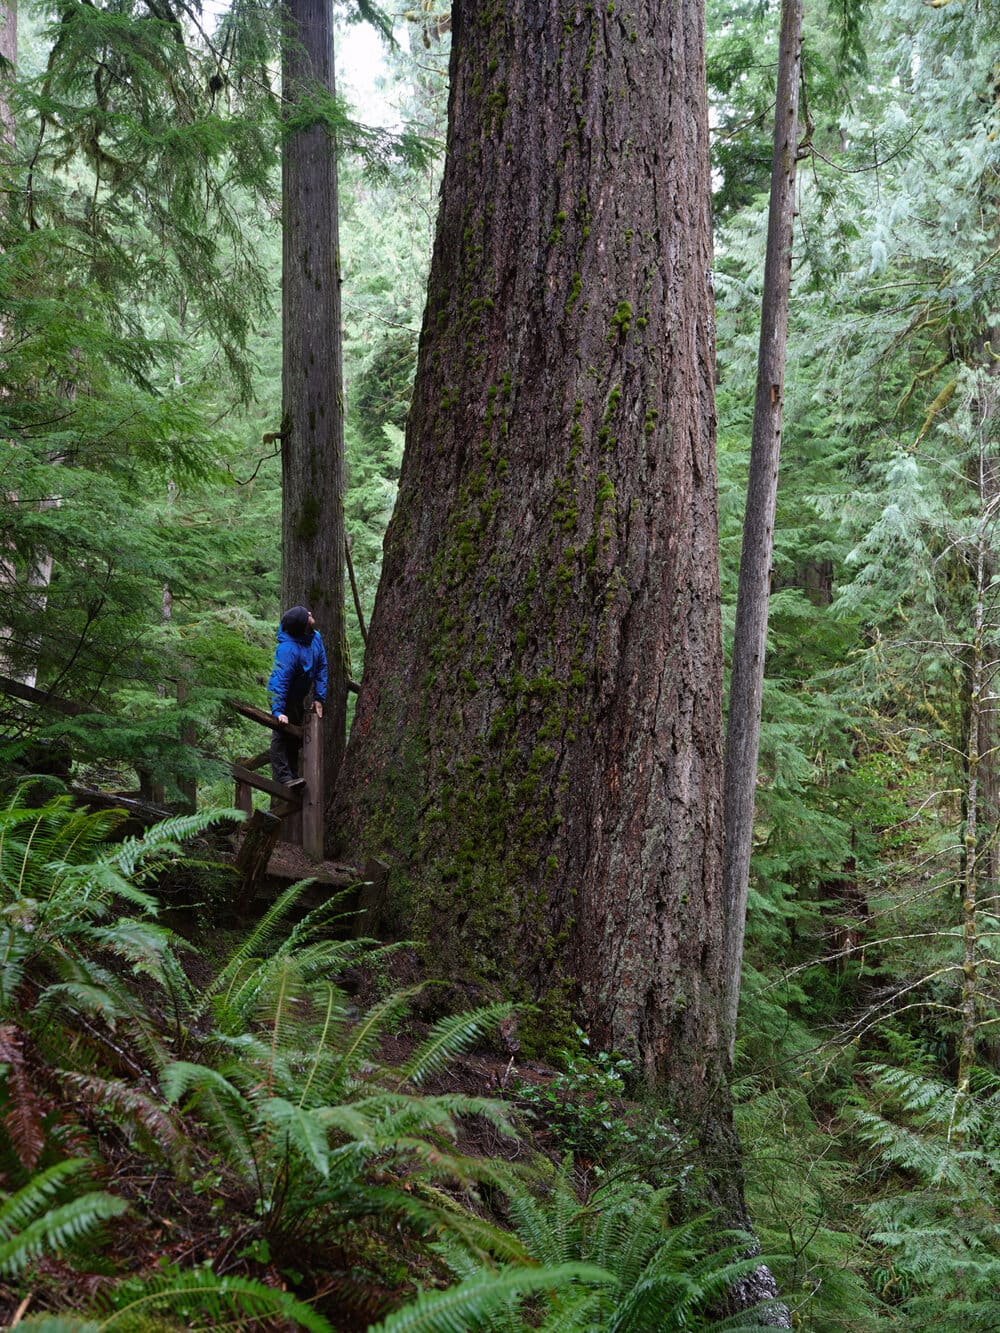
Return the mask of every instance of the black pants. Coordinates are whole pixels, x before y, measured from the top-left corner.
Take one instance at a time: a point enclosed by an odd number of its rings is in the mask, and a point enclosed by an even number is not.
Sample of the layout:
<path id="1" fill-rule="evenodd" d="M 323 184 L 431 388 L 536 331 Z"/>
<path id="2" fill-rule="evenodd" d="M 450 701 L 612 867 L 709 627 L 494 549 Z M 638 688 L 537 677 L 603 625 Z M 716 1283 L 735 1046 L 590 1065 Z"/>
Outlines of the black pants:
<path id="1" fill-rule="evenodd" d="M 297 774 L 302 742 L 282 730 L 273 730 L 270 746 L 270 760 L 273 780 L 287 785 Z M 302 725 L 305 708 L 300 704 L 286 704 L 286 715 L 290 723 Z"/>

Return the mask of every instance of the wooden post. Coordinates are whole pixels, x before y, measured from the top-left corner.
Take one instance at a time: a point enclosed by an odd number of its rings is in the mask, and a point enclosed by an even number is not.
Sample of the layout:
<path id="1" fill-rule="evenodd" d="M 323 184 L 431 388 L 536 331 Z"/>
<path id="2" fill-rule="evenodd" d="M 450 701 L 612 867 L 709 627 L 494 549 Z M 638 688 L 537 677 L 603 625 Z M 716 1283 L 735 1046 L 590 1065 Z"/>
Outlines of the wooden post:
<path id="1" fill-rule="evenodd" d="M 236 776 L 234 805 L 249 816 L 253 814 L 253 789 L 250 783 Z M 270 758 L 269 750 L 265 750 L 256 755 L 237 762 L 236 766 L 248 770 L 257 771 L 269 762 Z"/>
<path id="2" fill-rule="evenodd" d="M 300 802 L 289 802 L 283 807 L 285 811 L 282 821 L 282 841 L 299 847 L 302 843 L 302 806 Z"/>
<path id="3" fill-rule="evenodd" d="M 281 833 L 281 821 L 278 816 L 259 809 L 247 823 L 236 862 L 236 867 L 244 887 L 245 896 L 248 901 L 253 897 L 259 883 L 266 873 L 269 860 Z"/>
<path id="4" fill-rule="evenodd" d="M 302 775 L 305 779 L 302 807 L 302 844 L 304 852 L 309 859 L 317 862 L 323 860 L 323 815 L 324 807 L 323 776 L 323 734 L 321 722 L 316 713 L 310 709 L 305 715 L 302 760 Z"/>

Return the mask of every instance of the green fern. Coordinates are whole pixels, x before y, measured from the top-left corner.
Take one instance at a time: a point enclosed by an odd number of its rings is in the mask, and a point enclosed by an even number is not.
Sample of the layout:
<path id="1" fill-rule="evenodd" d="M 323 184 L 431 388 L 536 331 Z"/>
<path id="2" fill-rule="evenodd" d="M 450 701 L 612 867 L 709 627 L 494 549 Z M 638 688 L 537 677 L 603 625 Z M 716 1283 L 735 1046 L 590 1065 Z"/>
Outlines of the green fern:
<path id="1" fill-rule="evenodd" d="M 251 1103 L 232 1082 L 221 1073 L 209 1067 L 188 1062 L 176 1062 L 166 1066 L 161 1075 L 163 1093 L 169 1103 L 178 1104 L 185 1098 L 189 1099 L 183 1110 L 198 1109 L 213 1132 L 217 1150 L 242 1170 L 253 1175 L 256 1185 L 261 1186 L 258 1146 L 254 1131 L 256 1115 Z"/>
<path id="2" fill-rule="evenodd" d="M 401 1070 L 402 1080 L 417 1086 L 438 1074 L 459 1055 L 496 1028 L 515 1011 L 511 1004 L 495 1004 L 446 1017 L 437 1023 L 431 1033 Z"/>
<path id="3" fill-rule="evenodd" d="M 351 1027 L 331 1069 L 331 1086 L 345 1092 L 358 1084 L 362 1071 L 371 1060 L 385 1032 L 396 1026 L 408 1010 L 410 1000 L 422 990 L 423 986 L 415 986 L 390 996 L 373 1006 Z"/>
<path id="4" fill-rule="evenodd" d="M 571 1291 L 579 1284 L 614 1286 L 613 1275 L 593 1265 L 575 1263 L 551 1267 L 534 1268 L 526 1266 L 506 1267 L 491 1273 L 481 1273 L 441 1292 L 423 1293 L 403 1309 L 391 1315 L 372 1329 L 369 1333 L 469 1333 L 473 1330 L 490 1329 L 497 1315 L 513 1309 L 527 1297 L 538 1292 L 552 1298 L 553 1293 Z"/>
<path id="5" fill-rule="evenodd" d="M 0 813 L 0 893 L 11 902 L 29 897 L 45 904 L 44 913 L 64 917 L 67 898 L 74 897 L 78 911 L 92 917 L 108 911 L 114 898 L 121 898 L 144 913 L 155 912 L 156 903 L 133 882 L 141 871 L 148 874 L 158 860 L 181 851 L 181 840 L 197 835 L 222 818 L 241 818 L 240 812 L 217 810 L 174 817 L 152 827 L 140 837 L 132 837 L 109 847 L 106 842 L 124 815 L 119 811 L 88 812 L 74 807 L 70 797 L 60 794 L 38 809 L 22 803 L 26 788 L 16 790 Z"/>
<path id="6" fill-rule="evenodd" d="M 47 1333 L 143 1333 L 151 1328 L 180 1327 L 190 1330 L 213 1330 L 224 1326 L 236 1329 L 259 1325 L 262 1321 L 279 1320 L 312 1333 L 333 1333 L 330 1323 L 306 1303 L 285 1292 L 250 1279 L 233 1276 L 219 1277 L 208 1269 L 183 1272 L 176 1271 L 117 1284 L 104 1294 L 90 1318 L 39 1315 L 25 1319 L 21 1326 Z"/>
<path id="7" fill-rule="evenodd" d="M 103 1222 L 124 1213 L 127 1206 L 125 1202 L 101 1191 L 87 1191 L 63 1203 L 56 1203 L 58 1196 L 88 1171 L 88 1164 L 81 1160 L 70 1160 L 55 1165 L 35 1174 L 26 1186 L 0 1200 L 0 1274 L 11 1275 L 48 1254 L 53 1254 L 93 1233 Z"/>
<path id="8" fill-rule="evenodd" d="M 358 957 L 358 947 L 310 936 L 326 929 L 330 914 L 313 915 L 310 927 L 296 931 L 296 949 L 276 940 L 270 957 L 258 958 L 298 895 L 290 891 L 224 967 L 210 989 L 221 1021 L 214 1064 L 175 1060 L 163 1069 L 162 1088 L 167 1101 L 203 1115 L 228 1161 L 249 1179 L 258 1195 L 258 1211 L 269 1233 L 302 1232 L 324 1208 L 335 1219 L 383 1212 L 409 1218 L 418 1229 L 429 1220 L 426 1205 L 415 1203 L 413 1190 L 421 1181 L 448 1179 L 469 1187 L 487 1171 L 454 1151 L 461 1117 L 484 1116 L 504 1135 L 514 1134 L 507 1109 L 493 1099 L 415 1096 L 404 1090 L 438 1069 L 510 1011 L 505 1005 L 440 1022 L 403 1070 L 382 1068 L 377 1052 L 387 1032 L 396 1030 L 419 987 L 386 998 L 358 1017 L 345 993 L 329 978 L 335 965 Z M 377 1163 L 385 1183 L 373 1191 L 366 1177 Z M 386 1181 L 387 1174 L 406 1181 L 406 1189 Z"/>
<path id="9" fill-rule="evenodd" d="M 706 1223 L 670 1224 L 671 1191 L 634 1184 L 613 1184 L 600 1189 L 583 1205 L 575 1195 L 571 1158 L 565 1161 L 543 1196 L 512 1175 L 505 1182 L 510 1220 L 535 1273 L 566 1273 L 581 1263 L 606 1276 L 599 1290 L 587 1293 L 542 1282 L 535 1288 L 545 1307 L 541 1317 L 531 1323 L 548 1333 L 584 1333 L 597 1327 L 609 1333 L 643 1333 L 694 1328 L 753 1328 L 767 1325 L 767 1310 L 714 1321 L 707 1312 L 721 1304 L 735 1282 L 761 1265 L 760 1257 L 747 1258 L 748 1238 L 732 1234 L 721 1250 L 716 1239 L 710 1245 Z M 469 1327 L 488 1329 L 493 1333 L 514 1333 L 525 1325 L 515 1297 L 502 1308 L 474 1303 L 481 1284 L 486 1291 L 496 1274 L 489 1261 L 448 1241 L 437 1248 L 461 1281 L 454 1291 L 468 1293 L 470 1301 L 464 1315 L 475 1320 Z M 417 1305 L 430 1321 L 438 1309 L 433 1299 L 421 1297 Z M 427 1322 L 427 1329 L 450 1330 L 450 1324 Z M 517 1271 L 509 1264 L 499 1270 L 504 1275 Z M 386 1331 L 398 1327 L 386 1320 Z M 447 1318 L 448 1302 L 440 1304 Z"/>

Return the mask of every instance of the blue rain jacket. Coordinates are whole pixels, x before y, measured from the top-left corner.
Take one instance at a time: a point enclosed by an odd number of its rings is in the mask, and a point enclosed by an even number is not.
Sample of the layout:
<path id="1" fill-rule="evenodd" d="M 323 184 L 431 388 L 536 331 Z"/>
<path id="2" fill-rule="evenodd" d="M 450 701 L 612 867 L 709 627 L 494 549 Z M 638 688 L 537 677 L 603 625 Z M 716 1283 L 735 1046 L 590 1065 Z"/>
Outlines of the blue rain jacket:
<path id="1" fill-rule="evenodd" d="M 279 627 L 273 668 L 268 683 L 268 692 L 272 715 L 286 714 L 302 706 L 310 687 L 314 687 L 315 700 L 325 703 L 327 686 L 327 660 L 323 643 L 318 631 L 313 630 L 308 642 L 294 637 Z"/>

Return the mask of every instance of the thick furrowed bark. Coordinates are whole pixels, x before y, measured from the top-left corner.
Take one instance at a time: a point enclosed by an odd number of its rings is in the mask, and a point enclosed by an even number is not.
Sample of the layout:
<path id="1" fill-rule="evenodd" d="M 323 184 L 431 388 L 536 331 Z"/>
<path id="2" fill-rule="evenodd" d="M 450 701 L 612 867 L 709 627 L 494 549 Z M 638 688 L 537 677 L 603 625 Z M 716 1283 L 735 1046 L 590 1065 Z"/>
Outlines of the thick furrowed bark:
<path id="1" fill-rule="evenodd" d="M 599 1043 L 638 1055 L 649 1078 L 694 1106 L 725 1088 L 726 1040 L 721 1028 L 721 658 L 717 575 L 710 238 L 702 15 L 687 2 L 584 7 L 561 0 L 464 3 L 455 7 L 449 153 L 399 499 L 389 534 L 338 819 L 352 845 L 392 861 L 391 895 L 400 929 L 426 939 L 440 971 L 485 987 L 516 982 L 541 1004 L 548 1025 L 579 1013 Z"/>

